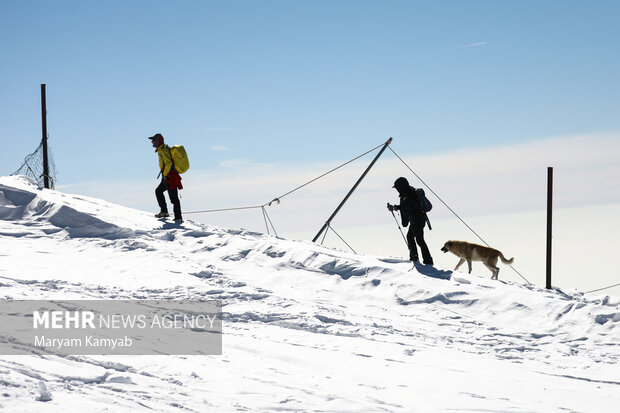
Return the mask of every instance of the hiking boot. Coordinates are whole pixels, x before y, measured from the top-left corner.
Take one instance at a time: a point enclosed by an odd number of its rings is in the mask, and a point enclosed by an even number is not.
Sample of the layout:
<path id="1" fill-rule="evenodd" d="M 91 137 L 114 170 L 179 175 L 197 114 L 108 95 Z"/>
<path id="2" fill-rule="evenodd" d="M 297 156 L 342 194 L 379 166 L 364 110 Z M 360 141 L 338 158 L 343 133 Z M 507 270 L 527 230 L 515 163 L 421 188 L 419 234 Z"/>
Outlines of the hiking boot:
<path id="1" fill-rule="evenodd" d="M 175 217 L 174 222 L 177 223 L 183 223 L 183 219 L 180 217 Z"/>
<path id="2" fill-rule="evenodd" d="M 430 266 L 434 265 L 434 264 L 433 260 L 427 260 L 422 263 L 425 265 L 430 265 Z"/>
<path id="3" fill-rule="evenodd" d="M 167 212 L 162 211 L 155 215 L 156 218 L 162 218 L 169 217 L 169 213 Z"/>
<path id="4" fill-rule="evenodd" d="M 415 262 L 413 263 L 418 262 L 419 262 L 419 258 L 418 256 L 410 255 L 410 261 Z"/>

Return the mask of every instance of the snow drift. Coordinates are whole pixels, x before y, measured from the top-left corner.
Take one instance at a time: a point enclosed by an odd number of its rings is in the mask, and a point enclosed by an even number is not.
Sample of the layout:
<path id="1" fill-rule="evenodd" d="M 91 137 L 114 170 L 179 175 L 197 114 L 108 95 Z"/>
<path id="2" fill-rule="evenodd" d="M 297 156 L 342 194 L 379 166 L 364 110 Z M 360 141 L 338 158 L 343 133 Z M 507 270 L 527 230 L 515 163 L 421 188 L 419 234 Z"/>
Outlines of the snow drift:
<path id="1" fill-rule="evenodd" d="M 90 198 L 42 189 L 24 177 L 0 177 L 0 289 L 3 299 L 220 299 L 224 306 L 223 356 L 51 356 L 32 349 L 32 356 L 0 356 L 1 410 L 14 411 L 64 410 L 124 411 L 392 411 L 615 411 L 620 402 L 620 371 L 617 365 L 620 354 L 620 305 L 617 297 L 551 290 L 477 277 L 428 266 L 413 266 L 408 262 L 388 257 L 360 256 L 314 245 L 241 230 L 229 230 L 188 222 L 179 226 L 155 219 L 149 214 Z"/>

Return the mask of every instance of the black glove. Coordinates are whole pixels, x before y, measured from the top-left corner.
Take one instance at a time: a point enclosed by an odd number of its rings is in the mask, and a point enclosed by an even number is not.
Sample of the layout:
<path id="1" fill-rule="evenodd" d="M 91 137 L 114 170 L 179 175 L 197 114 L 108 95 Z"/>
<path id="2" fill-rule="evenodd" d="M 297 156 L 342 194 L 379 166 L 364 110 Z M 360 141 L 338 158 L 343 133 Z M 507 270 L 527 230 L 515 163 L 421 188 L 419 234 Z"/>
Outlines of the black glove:
<path id="1" fill-rule="evenodd" d="M 394 210 L 394 206 L 388 203 L 387 204 L 387 209 L 391 212 L 395 211 Z"/>

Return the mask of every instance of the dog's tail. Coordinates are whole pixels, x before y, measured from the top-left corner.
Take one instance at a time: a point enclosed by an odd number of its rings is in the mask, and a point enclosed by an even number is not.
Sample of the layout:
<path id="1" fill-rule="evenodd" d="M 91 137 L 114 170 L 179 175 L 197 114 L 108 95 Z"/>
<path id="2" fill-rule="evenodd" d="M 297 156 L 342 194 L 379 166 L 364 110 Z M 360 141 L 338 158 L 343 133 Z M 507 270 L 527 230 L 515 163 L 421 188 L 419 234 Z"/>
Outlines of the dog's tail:
<path id="1" fill-rule="evenodd" d="M 499 252 L 499 256 L 501 260 L 504 264 L 511 265 L 514 261 L 514 257 L 508 260 L 504 256 L 501 252 Z"/>

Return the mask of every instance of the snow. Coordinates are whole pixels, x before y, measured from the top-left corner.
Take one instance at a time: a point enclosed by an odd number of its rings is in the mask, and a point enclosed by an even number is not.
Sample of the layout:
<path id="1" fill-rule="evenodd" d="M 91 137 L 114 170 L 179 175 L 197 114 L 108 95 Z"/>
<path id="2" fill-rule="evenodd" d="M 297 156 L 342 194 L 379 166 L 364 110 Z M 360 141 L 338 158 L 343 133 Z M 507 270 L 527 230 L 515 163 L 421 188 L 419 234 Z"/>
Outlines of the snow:
<path id="1" fill-rule="evenodd" d="M 50 356 L 33 350 L 31 356 L 0 356 L 0 411 L 219 411 L 429 412 L 534 411 L 614 412 L 620 404 L 620 299 L 609 295 L 545 289 L 533 286 L 474 276 L 437 267 L 417 265 L 395 258 L 352 254 L 301 241 L 293 241 L 250 231 L 225 229 L 187 221 L 180 226 L 159 221 L 147 213 L 91 198 L 42 189 L 24 177 L 1 177 L 0 182 L 0 293 L 3 299 L 138 299 L 221 300 L 223 305 L 223 355 L 206 356 Z M 0 332 L 0 340 L 7 340 L 6 332 Z"/>

